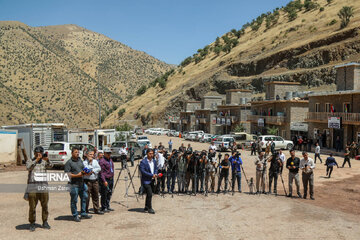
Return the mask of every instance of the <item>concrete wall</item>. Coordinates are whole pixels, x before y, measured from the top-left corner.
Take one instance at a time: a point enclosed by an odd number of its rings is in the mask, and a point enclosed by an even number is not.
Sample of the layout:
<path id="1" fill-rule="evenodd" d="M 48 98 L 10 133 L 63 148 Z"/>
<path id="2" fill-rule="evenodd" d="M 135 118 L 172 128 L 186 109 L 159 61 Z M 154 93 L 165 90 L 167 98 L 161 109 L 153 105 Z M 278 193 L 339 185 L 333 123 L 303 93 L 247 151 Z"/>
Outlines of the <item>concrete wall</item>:
<path id="1" fill-rule="evenodd" d="M 333 104 L 334 107 L 336 112 L 344 112 L 344 106 L 343 108 L 344 103 L 350 103 L 351 106 L 349 111 L 352 112 L 360 112 L 360 94 L 344 94 L 342 95 L 335 95 L 317 96 L 313 96 L 309 97 L 309 112 L 315 112 L 315 107 L 316 103 L 320 103 L 319 113 L 320 112 L 325 112 L 326 109 L 325 104 L 328 103 Z"/>
<path id="2" fill-rule="evenodd" d="M 337 68 L 336 85 L 337 83 L 337 91 L 352 90 L 360 90 L 360 67 L 356 66 L 347 66 L 345 67 Z"/>
<path id="3" fill-rule="evenodd" d="M 275 100 L 277 95 L 279 95 L 280 99 L 284 99 L 286 92 L 297 92 L 299 89 L 300 85 L 286 84 L 267 84 L 266 87 L 266 100 Z"/>
<path id="4" fill-rule="evenodd" d="M 237 105 L 241 104 L 241 98 L 246 98 L 248 103 L 251 99 L 252 92 L 242 91 L 227 91 L 226 94 L 226 104 L 229 105 Z"/>
<path id="5" fill-rule="evenodd" d="M 222 104 L 223 99 L 220 95 L 219 97 L 215 96 L 204 96 L 201 102 L 201 109 L 216 109 L 217 106 Z"/>
<path id="6" fill-rule="evenodd" d="M 17 130 L 0 130 L 0 163 L 15 163 L 17 158 Z"/>
<path id="7" fill-rule="evenodd" d="M 201 108 L 201 102 L 187 102 L 185 107 L 185 111 L 190 112 L 192 112 L 196 110 Z"/>

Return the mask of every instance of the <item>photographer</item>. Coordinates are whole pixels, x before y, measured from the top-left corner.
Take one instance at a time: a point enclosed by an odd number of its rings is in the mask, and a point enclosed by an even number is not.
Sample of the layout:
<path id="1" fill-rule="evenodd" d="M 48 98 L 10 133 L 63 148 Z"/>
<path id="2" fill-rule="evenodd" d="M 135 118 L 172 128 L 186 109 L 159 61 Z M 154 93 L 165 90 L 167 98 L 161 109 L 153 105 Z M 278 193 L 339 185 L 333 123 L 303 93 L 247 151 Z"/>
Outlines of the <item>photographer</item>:
<path id="1" fill-rule="evenodd" d="M 185 177 L 187 166 L 187 160 L 184 154 L 185 153 L 180 152 L 179 154 L 177 166 L 177 173 L 178 191 L 180 193 L 184 193 L 186 188 L 185 189 L 186 181 Z"/>
<path id="2" fill-rule="evenodd" d="M 230 165 L 231 163 L 229 161 L 229 154 L 225 154 L 224 160 L 222 160 L 219 168 L 221 169 L 220 176 L 218 184 L 218 188 L 217 193 L 220 193 L 220 189 L 222 181 L 225 177 L 225 187 L 224 192 L 228 191 L 227 190 L 228 180 Z"/>
<path id="3" fill-rule="evenodd" d="M 126 163 L 127 165 L 127 155 L 128 153 L 126 149 L 124 144 L 122 145 L 121 146 L 119 152 L 120 156 L 122 169 L 124 169 L 125 165 Z"/>
<path id="4" fill-rule="evenodd" d="M 41 182 L 34 179 L 34 175 L 47 173 L 47 168 L 51 168 L 53 165 L 48 158 L 44 153 L 43 147 L 39 146 L 34 149 L 34 158 L 26 161 L 26 165 L 28 172 L 28 186 L 27 191 L 25 194 L 29 203 L 29 218 L 30 226 L 29 231 L 35 231 L 36 211 L 36 207 L 39 200 L 42 207 L 42 219 L 43 223 L 42 227 L 45 229 L 51 229 L 47 221 L 48 219 L 48 205 L 49 195 L 48 191 L 39 191 L 37 187 L 48 186 L 48 182 L 46 180 Z"/>
<path id="5" fill-rule="evenodd" d="M 208 158 L 205 164 L 206 164 L 205 168 L 206 168 L 205 189 L 205 191 L 208 192 L 208 185 L 209 179 L 211 180 L 211 184 L 210 189 L 211 187 L 211 192 L 214 192 L 215 186 L 215 181 L 216 163 L 217 163 L 216 160 L 215 154 L 212 149 L 209 153 L 208 156 Z"/>
<path id="6" fill-rule="evenodd" d="M 238 188 L 238 190 L 241 194 L 241 166 L 243 163 L 241 158 L 240 157 L 240 153 L 236 151 L 234 151 L 233 150 L 232 155 L 229 159 L 230 163 L 231 163 L 232 175 L 232 190 L 234 193 L 235 185 L 235 179 L 237 180 Z"/>
<path id="7" fill-rule="evenodd" d="M 289 174 L 288 178 L 289 184 L 289 193 L 287 197 L 292 197 L 292 184 L 295 178 L 295 183 L 297 191 L 298 197 L 301 198 L 302 198 L 301 194 L 300 193 L 300 183 L 299 172 L 298 174 L 300 164 L 300 160 L 299 158 L 295 156 L 295 151 L 293 148 L 290 152 L 291 157 L 287 159 L 286 168 L 289 169 Z"/>
<path id="8" fill-rule="evenodd" d="M 158 151 L 157 155 L 156 153 L 157 166 L 158 170 L 158 174 L 162 173 L 163 177 L 155 179 L 157 180 L 156 189 L 155 193 L 160 193 L 160 190 L 163 194 L 165 191 L 165 179 L 166 173 L 165 158 L 163 154 L 163 151 Z"/>
<path id="9" fill-rule="evenodd" d="M 315 165 L 313 159 L 312 159 L 308 157 L 308 153 L 304 151 L 302 154 L 303 155 L 303 159 L 300 160 L 300 168 L 302 171 L 302 178 L 304 190 L 304 193 L 303 198 L 305 199 L 307 198 L 307 194 L 308 184 L 310 187 L 310 198 L 311 200 L 315 200 L 314 197 L 314 178 L 313 169 L 315 169 Z"/>
<path id="10" fill-rule="evenodd" d="M 257 194 L 261 193 L 260 192 L 260 183 L 262 187 L 262 193 L 266 194 L 265 190 L 265 186 L 266 168 L 266 159 L 263 151 L 261 151 L 258 156 L 255 160 L 254 163 L 256 166 L 256 186 Z"/>
<path id="11" fill-rule="evenodd" d="M 187 166 L 188 166 L 186 175 L 187 181 L 186 189 L 188 190 L 190 185 L 190 179 L 192 183 L 192 193 L 195 194 L 196 192 L 196 175 L 197 161 L 196 159 L 197 157 L 195 153 L 191 153 L 187 151 Z"/>
<path id="12" fill-rule="evenodd" d="M 177 164 L 178 154 L 177 150 L 174 149 L 171 154 L 168 158 L 167 163 L 167 185 L 168 193 L 172 193 L 174 192 L 176 177 Z"/>
<path id="13" fill-rule="evenodd" d="M 86 204 L 88 196 L 87 191 L 87 186 L 84 182 L 83 176 L 86 174 L 83 170 L 85 166 L 84 166 L 83 162 L 79 156 L 79 149 L 75 147 L 72 150 L 72 155 L 70 159 L 66 163 L 64 167 L 64 172 L 68 174 L 71 180 L 70 182 L 71 186 L 70 194 L 71 198 L 71 211 L 74 218 L 74 221 L 79 222 L 81 221 L 80 217 L 79 217 L 77 209 L 77 205 L 78 197 L 80 197 L 81 201 L 81 219 L 90 219 L 92 216 L 86 213 Z"/>
<path id="14" fill-rule="evenodd" d="M 277 194 L 277 184 L 278 176 L 283 165 L 283 163 L 281 159 L 280 160 L 280 155 L 278 152 L 274 152 L 274 154 L 269 158 L 268 162 L 272 163 L 271 164 L 269 170 L 269 192 L 267 193 L 271 194 L 271 188 L 273 180 L 274 180 L 274 186 L 273 191 L 276 196 Z"/>
<path id="15" fill-rule="evenodd" d="M 197 187 L 196 191 L 199 192 L 199 184 L 200 186 L 200 193 L 204 192 L 204 184 L 206 172 L 205 165 L 207 161 L 207 159 L 206 152 L 202 151 L 198 159 L 197 176 Z"/>

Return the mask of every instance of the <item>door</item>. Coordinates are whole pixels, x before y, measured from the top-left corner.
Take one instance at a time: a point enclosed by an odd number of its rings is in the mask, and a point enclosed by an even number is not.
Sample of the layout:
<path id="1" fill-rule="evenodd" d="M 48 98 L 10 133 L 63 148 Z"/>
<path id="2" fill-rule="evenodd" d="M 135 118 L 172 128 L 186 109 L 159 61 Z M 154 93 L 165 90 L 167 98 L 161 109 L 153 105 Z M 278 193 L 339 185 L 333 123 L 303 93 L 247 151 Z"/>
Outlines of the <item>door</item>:
<path id="1" fill-rule="evenodd" d="M 339 136 L 340 142 L 340 147 L 341 149 L 344 144 L 343 139 L 344 141 L 344 129 L 333 129 L 333 148 L 336 148 L 336 141 Z"/>

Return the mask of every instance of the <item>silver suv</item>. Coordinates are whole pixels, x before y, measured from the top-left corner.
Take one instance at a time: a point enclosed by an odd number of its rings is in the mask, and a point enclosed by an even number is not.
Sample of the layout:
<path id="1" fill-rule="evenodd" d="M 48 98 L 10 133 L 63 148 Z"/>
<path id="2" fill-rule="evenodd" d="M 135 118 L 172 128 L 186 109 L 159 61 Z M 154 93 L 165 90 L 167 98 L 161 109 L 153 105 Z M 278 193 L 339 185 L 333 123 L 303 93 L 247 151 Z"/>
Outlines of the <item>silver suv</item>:
<path id="1" fill-rule="evenodd" d="M 114 161 L 120 160 L 120 156 L 119 152 L 121 147 L 124 145 L 126 149 L 128 152 L 128 160 L 130 156 L 129 148 L 132 147 L 134 148 L 134 155 L 135 159 L 138 159 L 142 157 L 142 152 L 141 147 L 137 142 L 133 141 L 125 142 L 127 141 L 116 141 L 111 144 L 111 149 L 112 153 L 111 157 L 113 160 Z"/>

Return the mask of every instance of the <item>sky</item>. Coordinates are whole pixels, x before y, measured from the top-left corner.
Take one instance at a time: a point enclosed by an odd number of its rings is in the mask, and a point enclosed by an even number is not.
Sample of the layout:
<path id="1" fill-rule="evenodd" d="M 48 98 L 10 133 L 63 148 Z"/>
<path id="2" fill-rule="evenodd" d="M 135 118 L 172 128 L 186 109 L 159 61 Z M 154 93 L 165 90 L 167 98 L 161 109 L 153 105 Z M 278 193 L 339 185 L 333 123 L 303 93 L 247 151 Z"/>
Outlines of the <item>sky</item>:
<path id="1" fill-rule="evenodd" d="M 158 59 L 170 64 L 178 64 L 187 57 L 192 55 L 199 49 L 214 41 L 218 37 L 234 28 L 239 30 L 243 24 L 250 21 L 265 12 L 271 11 L 277 7 L 285 6 L 290 0 L 183 0 L 104 0 L 100 1 L 86 0 L 0 0 L 0 21 L 11 20 L 19 21 L 33 27 L 40 26 L 71 24 L 75 24 L 95 32 L 100 33 L 125 44 L 136 50 L 143 51 Z"/>

